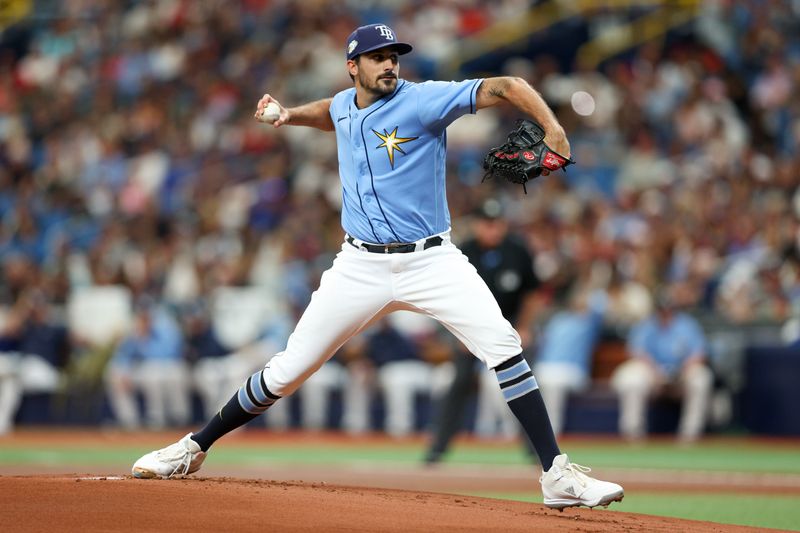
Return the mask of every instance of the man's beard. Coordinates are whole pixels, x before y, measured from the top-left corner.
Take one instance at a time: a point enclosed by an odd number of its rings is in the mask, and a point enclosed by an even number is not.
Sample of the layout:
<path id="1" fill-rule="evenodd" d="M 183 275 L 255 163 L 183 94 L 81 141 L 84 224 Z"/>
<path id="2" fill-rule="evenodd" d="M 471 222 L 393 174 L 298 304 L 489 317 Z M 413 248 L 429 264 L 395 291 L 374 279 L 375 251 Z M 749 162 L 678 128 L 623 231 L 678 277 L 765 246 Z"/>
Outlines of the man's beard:
<path id="1" fill-rule="evenodd" d="M 363 74 L 359 73 L 359 81 L 362 87 L 374 94 L 384 96 L 393 93 L 397 85 L 397 78 L 393 76 L 390 80 L 385 77 L 387 75 L 382 75 L 372 83 L 369 82 Z"/>

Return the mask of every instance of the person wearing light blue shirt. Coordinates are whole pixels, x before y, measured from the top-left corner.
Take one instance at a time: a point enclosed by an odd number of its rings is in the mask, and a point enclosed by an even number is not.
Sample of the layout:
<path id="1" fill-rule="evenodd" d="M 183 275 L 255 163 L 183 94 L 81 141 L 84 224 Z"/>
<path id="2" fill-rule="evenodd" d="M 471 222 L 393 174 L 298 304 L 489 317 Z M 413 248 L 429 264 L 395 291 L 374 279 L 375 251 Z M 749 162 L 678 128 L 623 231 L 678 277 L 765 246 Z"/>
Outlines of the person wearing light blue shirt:
<path id="1" fill-rule="evenodd" d="M 450 240 L 450 222 L 445 185 L 446 127 L 459 117 L 494 105 L 509 104 L 542 125 L 549 148 L 567 158 L 571 151 L 563 128 L 537 91 L 519 77 L 500 77 L 452 82 L 435 81 L 416 83 L 399 77 L 399 56 L 412 52 L 412 45 L 398 40 L 393 29 L 384 24 L 369 24 L 355 29 L 345 42 L 345 65 L 354 85 L 330 98 L 287 109 L 268 93 L 258 100 L 254 118 L 277 127 L 285 125 L 309 126 L 336 133 L 342 192 L 342 226 L 345 232 L 341 250 L 324 275 L 283 350 L 270 359 L 264 369 L 252 375 L 216 416 L 201 429 L 164 450 L 145 455 L 133 465 L 133 476 L 170 475 L 183 464 L 185 474 L 197 470 L 211 445 L 222 436 L 269 409 L 276 402 L 295 391 L 347 341 L 393 311 L 408 310 L 434 318 L 457 337 L 488 368 L 494 371 L 504 398 L 533 443 L 545 474 L 540 478 L 546 506 L 558 508 L 577 505 L 596 506 L 622 500 L 623 490 L 619 485 L 589 478 L 559 450 L 536 380 L 522 355 L 520 336 L 502 314 L 500 307 L 476 269 Z"/>
<path id="2" fill-rule="evenodd" d="M 183 356 L 183 336 L 179 325 L 170 313 L 153 302 L 138 302 L 135 310 L 131 332 L 120 340 L 106 370 L 105 383 L 111 410 L 122 427 L 132 429 L 143 425 L 135 396 L 140 391 L 144 399 L 146 425 L 153 428 L 163 428 L 171 424 L 182 425 L 187 423 L 190 415 L 189 394 L 189 370 Z"/>
<path id="3" fill-rule="evenodd" d="M 139 309 L 137 313 L 134 331 L 120 342 L 111 361 L 112 366 L 129 368 L 142 361 L 161 361 L 165 362 L 179 360 L 182 356 L 182 336 L 179 328 L 173 318 L 165 311 L 161 309 Z"/>
<path id="4" fill-rule="evenodd" d="M 688 442 L 696 440 L 704 430 L 714 376 L 706 363 L 706 340 L 700 325 L 693 317 L 676 309 L 668 290 L 664 288 L 657 297 L 655 313 L 632 328 L 628 338 L 628 351 L 631 358 L 617 368 L 611 378 L 612 387 L 620 397 L 620 433 L 631 441 L 641 439 L 646 433 L 646 415 L 648 398 L 659 393 L 682 396 L 682 410 L 678 433 L 680 440 Z"/>
<path id="5" fill-rule="evenodd" d="M 559 312 L 552 316 L 545 326 L 539 344 L 533 369 L 541 388 L 543 397 L 555 432 L 560 433 L 563 428 L 569 394 L 583 390 L 590 384 L 590 375 L 592 358 L 603 323 L 603 316 L 606 306 L 606 295 L 599 291 L 590 293 L 587 288 L 577 287 L 570 297 L 569 308 Z"/>

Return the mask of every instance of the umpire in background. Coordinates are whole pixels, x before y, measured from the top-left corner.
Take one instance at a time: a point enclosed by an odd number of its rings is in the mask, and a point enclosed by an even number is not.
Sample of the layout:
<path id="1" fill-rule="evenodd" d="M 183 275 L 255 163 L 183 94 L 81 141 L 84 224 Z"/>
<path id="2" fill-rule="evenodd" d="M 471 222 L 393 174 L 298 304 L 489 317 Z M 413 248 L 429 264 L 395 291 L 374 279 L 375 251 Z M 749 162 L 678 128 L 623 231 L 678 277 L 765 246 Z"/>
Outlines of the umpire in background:
<path id="1" fill-rule="evenodd" d="M 528 348 L 531 339 L 529 326 L 536 312 L 535 292 L 540 283 L 533 270 L 533 258 L 521 241 L 509 233 L 501 204 L 496 199 L 488 199 L 476 210 L 473 228 L 474 237 L 462 244 L 461 249 L 495 297 L 504 316 L 520 334 L 523 348 Z M 442 397 L 433 429 L 431 442 L 424 461 L 429 464 L 437 463 L 448 448 L 451 440 L 461 429 L 467 404 L 476 391 L 481 364 L 464 349 L 457 349 L 454 355 L 454 378 L 450 387 Z M 529 454 L 535 458 L 535 453 L 529 440 L 523 436 Z"/>

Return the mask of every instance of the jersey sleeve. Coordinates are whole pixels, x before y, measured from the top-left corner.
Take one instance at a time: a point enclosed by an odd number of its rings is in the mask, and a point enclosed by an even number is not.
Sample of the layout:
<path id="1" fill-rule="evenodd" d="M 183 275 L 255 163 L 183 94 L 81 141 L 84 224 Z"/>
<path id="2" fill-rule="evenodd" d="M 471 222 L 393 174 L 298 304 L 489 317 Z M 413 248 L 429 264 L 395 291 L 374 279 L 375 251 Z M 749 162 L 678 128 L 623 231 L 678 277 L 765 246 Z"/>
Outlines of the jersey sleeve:
<path id="1" fill-rule="evenodd" d="M 329 113 L 331 117 L 333 124 L 336 125 L 342 113 L 346 113 L 346 109 L 343 105 L 346 99 L 347 91 L 342 91 L 334 95 L 329 108 Z"/>
<path id="2" fill-rule="evenodd" d="M 455 120 L 464 114 L 476 112 L 476 93 L 483 79 L 473 79 L 459 82 L 430 81 L 418 85 L 417 101 L 419 117 L 423 126 L 432 131 L 442 130 Z"/>

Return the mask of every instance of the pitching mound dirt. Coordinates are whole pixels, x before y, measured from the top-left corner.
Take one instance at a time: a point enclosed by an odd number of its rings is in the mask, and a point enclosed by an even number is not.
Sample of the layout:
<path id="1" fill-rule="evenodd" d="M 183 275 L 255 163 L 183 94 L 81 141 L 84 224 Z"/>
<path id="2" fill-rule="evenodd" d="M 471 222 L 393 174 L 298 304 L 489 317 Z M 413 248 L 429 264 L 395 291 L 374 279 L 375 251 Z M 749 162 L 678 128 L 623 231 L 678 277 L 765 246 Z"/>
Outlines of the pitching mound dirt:
<path id="1" fill-rule="evenodd" d="M 0 476 L 0 513 L 5 531 L 192 531 L 196 531 L 359 532 L 386 532 L 469 531 L 478 532 L 583 531 L 588 532 L 651 531 L 714 532 L 757 531 L 749 528 L 601 510 L 568 509 L 561 513 L 535 504 L 433 493 L 351 487 L 289 481 L 248 480 L 227 478 L 200 478 L 169 480 L 138 480 L 134 478 L 75 474 L 67 476 Z"/>

